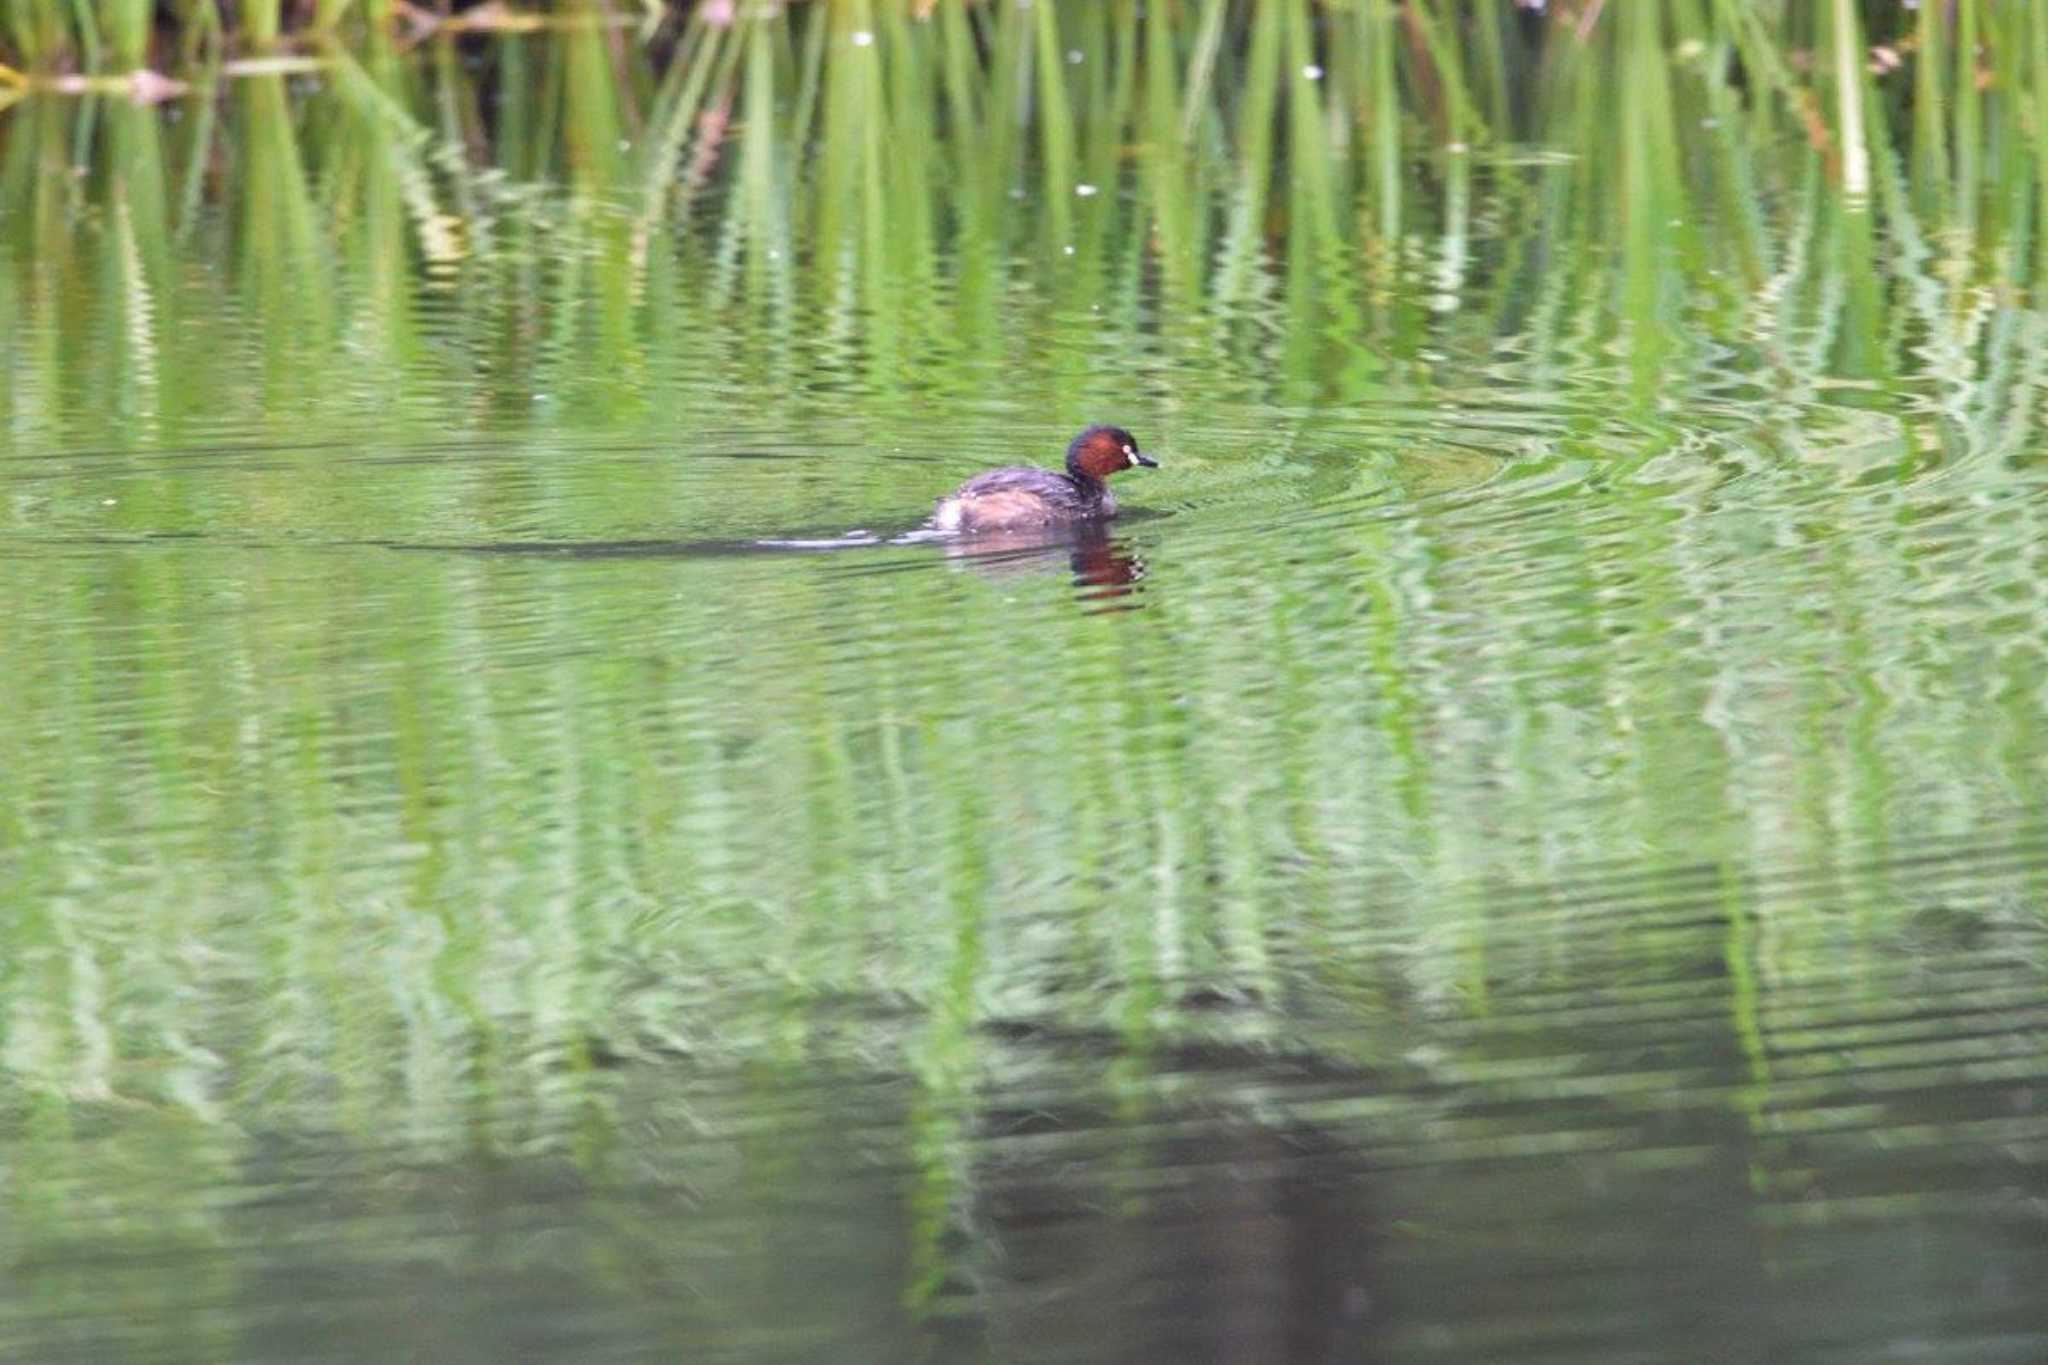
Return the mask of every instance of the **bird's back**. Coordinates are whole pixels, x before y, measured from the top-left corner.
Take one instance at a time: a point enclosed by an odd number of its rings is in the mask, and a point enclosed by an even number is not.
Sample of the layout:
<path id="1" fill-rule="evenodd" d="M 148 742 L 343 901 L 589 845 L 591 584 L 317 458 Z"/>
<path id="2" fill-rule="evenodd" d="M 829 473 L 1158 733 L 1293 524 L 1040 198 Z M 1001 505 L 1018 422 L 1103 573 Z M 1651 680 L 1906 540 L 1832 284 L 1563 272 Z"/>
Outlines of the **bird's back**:
<path id="1" fill-rule="evenodd" d="M 1114 504 L 1109 500 L 1106 488 L 1092 498 L 1069 476 L 1037 467 L 1013 466 L 988 471 L 967 481 L 952 494 L 938 502 L 933 523 L 941 530 L 994 529 L 1080 520 L 1113 515 Z"/>

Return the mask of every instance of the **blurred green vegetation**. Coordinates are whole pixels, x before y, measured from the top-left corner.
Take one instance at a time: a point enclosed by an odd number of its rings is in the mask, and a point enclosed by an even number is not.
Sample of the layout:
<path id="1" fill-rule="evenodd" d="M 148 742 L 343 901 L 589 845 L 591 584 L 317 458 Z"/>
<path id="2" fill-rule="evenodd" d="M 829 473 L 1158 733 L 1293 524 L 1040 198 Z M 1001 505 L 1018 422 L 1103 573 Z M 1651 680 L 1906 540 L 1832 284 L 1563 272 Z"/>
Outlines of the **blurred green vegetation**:
<path id="1" fill-rule="evenodd" d="M 1298 1032 L 1364 1066 L 1416 1048 L 1461 1084 L 1492 1084 L 1557 1023 L 1515 993 L 1684 1015 L 1686 1063 L 1584 1084 L 1646 1127 L 1682 1092 L 1743 1117 L 1754 1187 L 1793 1190 L 1808 1156 L 1771 1119 L 1826 1097 L 1838 1025 L 1918 972 L 1898 936 L 1930 908 L 1985 926 L 2044 887 L 2009 818 L 2042 806 L 2043 561 L 2036 428 L 2048 367 L 2040 291 L 2048 181 L 2048 13 L 2026 4 L 1501 3 L 835 4 L 566 7 L 535 28 L 475 6 L 438 25 L 380 1 L 119 6 L 7 0 L 13 102 L 0 117 L 0 513 L 17 607 L 0 618 L 0 906 L 12 1249 L 50 1268 L 19 1281 L 54 1316 L 98 1302 L 87 1242 L 111 1231 L 189 1251 L 218 1233 L 210 1183 L 241 1180 L 236 1134 L 283 1122 L 405 1141 L 454 1164 L 481 1146 L 619 1162 L 632 1068 L 750 1077 L 686 1118 L 740 1130 L 824 1063 L 913 1074 L 919 1255 L 972 1222 L 975 1097 L 1035 1065 L 979 1026 L 1057 1016 L 1121 1040 L 1102 1087 L 1125 1117 L 1160 1101 L 1141 1063 L 1200 993 L 1275 1005 L 1226 1022 L 1260 1045 Z M 751 536 L 901 520 L 975 464 L 1033 454 L 1105 412 L 1169 454 L 1129 527 L 1153 574 L 1137 613 L 1084 613 L 1060 585 L 938 573 L 928 546 L 828 568 L 757 556 L 581 561 L 380 547 Z M 1994 1006 L 2038 1001 L 2038 962 L 1967 958 L 1956 979 Z M 1380 1140 L 1441 1144 L 1435 1111 L 1394 1098 Z M 79 1232 L 66 1191 L 84 1187 L 115 1212 Z M 1541 1124 L 1542 1076 L 1514 1093 Z"/>
<path id="2" fill-rule="evenodd" d="M 1948 498 L 1994 500 L 2023 466 L 2048 350 L 2032 300 L 2040 281 L 2048 18 L 2035 5 L 1923 7 L 1892 71 L 1865 60 L 1882 7 L 1682 3 L 1551 8 L 1272 4 L 931 6 L 855 1 L 668 17 L 651 38 L 608 22 L 431 33 L 404 50 L 368 6 L 324 6 L 348 43 L 305 44 L 286 67 L 184 69 L 192 89 L 158 104 L 37 89 L 0 116 L 0 304 L 19 324 L 1 337 L 0 418 L 16 451 L 125 451 L 139 477 L 101 518 L 90 459 L 62 481 L 72 500 L 3 477 L 19 527 L 41 532 L 491 539 L 526 527 L 536 474 L 365 483 L 316 452 L 465 440 L 580 444 L 732 429 L 936 442 L 1042 415 L 1047 439 L 1101 410 L 1166 431 L 1204 493 L 1279 513 L 1278 488 L 1330 502 L 1468 487 L 1508 458 L 1510 486 L 1539 499 L 1640 482 L 1631 550 L 1644 618 L 1578 629 L 1641 631 L 1684 678 L 1696 643 L 1655 623 L 1749 541 L 1795 547 L 1813 526 L 1871 518 L 1887 485 L 1942 475 L 1825 574 L 1850 644 L 1829 629 L 1787 645 L 1817 670 L 1798 715 L 1827 714 L 1833 650 L 1877 666 L 1914 628 L 1863 615 L 1863 600 L 1922 601 L 1939 582 L 1910 526 L 1952 515 Z M 1407 830 L 1409 856 L 1465 877 L 1490 856 L 1435 827 L 1462 784 L 1430 758 L 1453 628 L 1405 571 L 1458 549 L 1483 561 L 1491 532 L 1368 524 L 1325 567 L 1367 574 L 1368 639 L 1326 642 L 1297 591 L 1245 597 L 1241 537 L 1179 599 L 1211 628 L 1142 646 L 1222 721 L 1248 685 L 1236 633 L 1276 636 L 1304 697 L 1366 649 L 1365 731 L 1307 702 L 1254 724 L 1250 753 L 1182 735 L 1197 764 L 1175 791 L 1068 790 L 1127 702 L 1064 735 L 1015 791 L 1065 793 L 1025 876 L 1045 882 L 1111 808 L 1153 808 L 1190 879 L 1212 911 L 1251 905 L 1267 843 L 1315 848 L 1321 896 L 1389 870 L 1325 865 L 1355 828 Z M 56 679 L 100 677 L 90 631 L 16 638 L 14 770 L 46 777 L 0 801 L 29 884 L 69 880 L 50 821 L 84 835 L 139 786 L 183 828 L 243 829 L 286 772 L 242 772 L 231 716 L 300 738 L 310 774 L 342 739 L 286 678 L 319 674 L 334 647 L 288 623 L 318 617 L 331 585 L 312 579 L 268 640 L 220 618 L 162 622 L 162 647 L 243 661 L 198 675 L 124 676 L 193 728 L 151 735 L 150 764 L 68 748 L 98 722 Z M 662 761 L 631 730 L 592 732 L 604 772 L 645 772 L 602 841 L 684 822 L 746 841 L 779 809 L 814 813 L 795 845 L 826 861 L 784 888 L 716 892 L 720 904 L 852 895 L 857 790 L 904 783 L 888 718 L 945 709 L 947 658 L 912 681 L 824 655 L 798 668 L 774 651 L 729 665 L 815 723 L 777 736 L 778 793 L 750 817 L 726 803 L 689 817 L 663 790 L 683 770 L 701 800 L 750 785 L 700 726 Z M 901 517 L 942 481 L 929 466 L 858 462 L 800 481 L 729 481 L 714 498 L 667 466 L 599 481 L 575 526 L 591 534 L 753 535 Z M 1914 750 L 1946 755 L 1988 785 L 1959 810 L 2033 791 L 2033 643 L 2001 636 L 1998 744 L 1958 718 L 1965 657 L 1929 644 L 1934 681 L 1871 683 L 1855 826 L 1870 847 L 1890 838 L 1887 797 Z M 1705 453 L 1731 467 L 1842 481 L 1723 542 L 1661 524 L 1667 461 Z M 1541 707 L 1603 690 L 1560 675 L 1507 707 L 1534 727 L 1504 800 L 1533 814 L 1562 782 L 1589 820 L 1552 854 L 1604 857 L 1602 778 L 1561 777 L 1591 734 L 1544 730 Z M 941 846 L 968 876 L 984 824 L 1030 829 L 1029 811 L 955 800 L 974 736 L 943 746 L 918 810 L 951 812 Z M 426 716 L 388 716 L 408 822 L 428 818 L 433 777 L 491 759 L 443 754 Z M 451 576 L 443 622 L 387 647 L 451 688 L 484 568 Z M 189 482 L 179 451 L 304 448 L 292 478 Z M 1611 763 L 1657 767 L 1623 732 L 1707 762 L 1719 741 L 1690 723 L 1644 721 L 1624 694 Z M 1606 581 L 1612 525 L 1552 544 L 1557 593 Z M 1222 797 L 1246 768 L 1335 783 L 1355 805 Z M 789 604 L 772 596 L 758 621 L 729 600 L 681 634 L 772 640 Z M 118 573 L 141 605 L 180 610 L 193 586 L 145 558 Z M 1646 800 L 1627 845 L 1675 851 L 1700 830 Z M 1502 614 L 1498 630 L 1541 669 L 1554 623 Z M 318 782 L 265 846 L 332 825 Z M 1758 611 L 1811 624 L 1810 564 Z M 334 897 L 333 847 L 306 847 L 305 895 Z M 2027 559 L 2028 518 L 2014 513 L 1980 551 Z M 241 35 L 304 21 L 303 8 L 247 6 Z M 1377 433 L 1346 425 L 1350 404 L 1418 415 Z M 1063 686 L 1086 691 L 1105 657 L 1081 649 Z M 641 856 L 607 842 L 575 862 L 636 867 Z M 498 857 L 479 818 L 462 832 L 472 863 Z M 359 588 L 377 601 L 402 594 L 381 562 Z M 43 799 L 105 763 L 74 806 Z M 562 682 L 563 695 L 604 695 L 611 674 Z M 731 877 L 738 855 L 673 848 Z M 1012 716 L 1037 693 L 1005 687 L 989 704 Z M 1906 723 L 1889 694 L 1941 698 Z M 1800 745 L 1773 701 L 1754 723 Z M 700 704 L 723 717 L 719 678 L 702 675 Z M 1337 753 L 1385 784 L 1352 790 Z M 61 31 L 73 11 L 14 7 Z M 1108 843 L 1091 856 L 1144 859 L 1158 852 Z M 895 885 L 871 909 L 928 898 Z M 1152 741 L 1185 722 L 1147 711 Z M 539 463 L 558 494 L 581 478 Z"/>
<path id="3" fill-rule="evenodd" d="M 205 51 L 143 83 L 108 58 L 86 75 L 21 76 L 1 138 L 11 238 L 58 267 L 78 209 L 110 210 L 133 247 L 122 281 L 132 299 L 164 287 L 164 264 L 227 203 L 247 287 L 300 314 L 293 343 L 351 323 L 335 306 L 344 260 L 361 260 L 388 304 L 421 266 L 461 291 L 488 273 L 581 339 L 611 361 L 631 347 L 633 301 L 690 277 L 741 344 L 771 341 L 799 316 L 824 318 L 877 374 L 897 374 L 943 333 L 951 354 L 996 337 L 989 309 L 1013 253 L 1059 262 L 1064 307 L 1111 306 L 1198 345 L 1228 344 L 1252 310 L 1280 307 L 1290 320 L 1278 370 L 1304 393 L 1359 392 L 1434 325 L 1429 292 L 1396 286 L 1432 274 L 1464 324 L 1552 350 L 1627 335 L 1636 397 L 1650 396 L 1692 310 L 1762 309 L 1865 379 L 1897 372 L 1906 338 L 1895 310 L 1945 306 L 1885 273 L 1930 262 L 1939 287 L 2033 288 L 2047 257 L 2039 228 L 2048 190 L 2048 11 L 2029 5 L 1762 4 L 1715 0 L 1576 6 L 1272 3 L 1007 5 L 868 1 L 671 9 L 575 4 L 530 22 L 502 6 L 459 9 L 443 22 L 369 3 L 90 10 L 16 0 L 16 30 L 74 34 L 73 52 L 205 38 Z M 573 319 L 553 304 L 582 295 L 533 259 L 534 233 L 569 232 L 592 309 Z M 271 32 L 295 41 L 271 56 L 221 57 Z M 1474 217 L 1499 212 L 1538 226 L 1507 240 Z M 520 187 L 568 189 L 544 207 Z M 1792 202 L 1801 230 L 1771 231 Z M 1480 259 L 1481 236 L 1513 258 Z M 163 103 L 125 110 L 122 94 Z"/>

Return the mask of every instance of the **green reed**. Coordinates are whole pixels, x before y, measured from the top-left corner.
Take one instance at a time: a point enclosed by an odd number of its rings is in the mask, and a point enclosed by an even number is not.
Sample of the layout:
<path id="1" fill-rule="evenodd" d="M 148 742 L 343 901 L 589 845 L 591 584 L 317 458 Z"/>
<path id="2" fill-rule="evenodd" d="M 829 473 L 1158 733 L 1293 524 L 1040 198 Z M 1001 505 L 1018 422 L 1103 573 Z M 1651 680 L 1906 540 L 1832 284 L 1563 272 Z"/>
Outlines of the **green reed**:
<path id="1" fill-rule="evenodd" d="M 1288 61 L 1327 69 L 1335 99 L 1330 127 L 1351 124 L 1357 147 L 1377 157 L 1382 230 L 1399 217 L 1389 172 L 1402 138 L 1425 129 L 1438 143 L 1525 137 L 1542 93 L 1585 80 L 1653 74 L 1628 35 L 1636 10 L 1651 9 L 1668 36 L 1720 51 L 1719 63 L 1738 63 L 1757 112 L 1770 108 L 1825 144 L 1843 174 L 1855 172 L 1865 137 L 1862 103 L 1847 94 L 1875 50 L 1889 66 L 1877 96 L 1894 115 L 1911 110 L 1911 154 L 1923 192 L 1944 194 L 1952 164 L 1966 195 L 1991 126 L 1986 113 L 2040 98 L 2039 15 L 2029 6 L 1965 3 L 1907 8 L 1890 0 L 1831 0 L 1825 5 L 1758 5 L 1732 0 L 1656 0 L 1645 6 L 1554 5 L 1542 20 L 1503 4 L 1442 0 L 1283 0 L 1267 5 L 1218 0 L 1156 7 L 1139 19 L 1133 0 L 1047 6 L 1024 14 L 978 0 L 789 0 L 736 22 L 768 27 L 782 51 L 818 54 L 826 34 L 869 33 L 896 80 L 897 132 L 916 138 L 919 126 L 986 126 L 998 158 L 1029 148 L 1043 177 L 1071 184 L 1074 128 L 1107 126 L 1093 105 L 1134 101 L 1145 82 L 1172 73 L 1182 92 L 1182 136 L 1192 138 L 1212 114 L 1259 106 L 1251 88 L 1263 64 L 1260 34 L 1276 22 L 1292 27 Z M 702 30 L 735 22 L 691 3 L 651 9 L 606 0 L 540 0 L 521 8 L 459 5 L 440 21 L 420 10 L 401 18 L 389 0 L 247 0 L 229 9 L 212 0 L 113 0 L 98 6 L 51 0 L 0 2 L 0 59 L 30 72 L 123 72 L 149 63 L 180 80 L 206 77 L 205 52 L 417 40 L 475 45 L 542 32 L 601 34 L 619 60 L 604 64 L 616 91 L 605 95 L 579 78 L 572 94 L 601 123 L 608 106 L 698 51 Z M 1144 60 L 1114 61 L 1119 32 L 1144 30 Z M 801 93 L 796 123 L 808 125 L 814 82 Z M 532 88 L 514 88 L 517 104 L 533 99 Z M 980 33 L 979 51 L 964 45 L 968 30 Z M 1020 122 L 1034 131 L 1024 140 L 1010 134 Z M 518 122 L 508 107 L 493 122 Z"/>

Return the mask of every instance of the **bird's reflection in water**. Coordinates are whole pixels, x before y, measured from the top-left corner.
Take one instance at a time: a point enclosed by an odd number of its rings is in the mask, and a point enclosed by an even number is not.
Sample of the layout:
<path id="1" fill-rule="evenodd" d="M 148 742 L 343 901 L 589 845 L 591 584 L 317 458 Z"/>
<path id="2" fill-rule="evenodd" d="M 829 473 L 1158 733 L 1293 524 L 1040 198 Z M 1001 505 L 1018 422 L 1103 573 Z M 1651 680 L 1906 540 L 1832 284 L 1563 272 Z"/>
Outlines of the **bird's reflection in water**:
<path id="1" fill-rule="evenodd" d="M 1135 599 L 1146 573 L 1145 561 L 1127 544 L 1116 540 L 1104 525 L 1092 525 L 988 531 L 946 542 L 946 556 L 988 577 L 1000 578 L 1041 573 L 1064 558 L 1070 568 L 1080 601 L 1101 605 L 1100 610 L 1135 610 L 1142 604 Z"/>

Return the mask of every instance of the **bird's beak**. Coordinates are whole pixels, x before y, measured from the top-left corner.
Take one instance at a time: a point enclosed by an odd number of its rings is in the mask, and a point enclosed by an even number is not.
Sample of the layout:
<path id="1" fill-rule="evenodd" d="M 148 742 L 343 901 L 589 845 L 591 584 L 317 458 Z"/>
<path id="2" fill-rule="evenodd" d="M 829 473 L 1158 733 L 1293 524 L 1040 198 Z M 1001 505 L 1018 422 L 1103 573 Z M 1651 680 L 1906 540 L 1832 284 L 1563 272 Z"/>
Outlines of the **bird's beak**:
<path id="1" fill-rule="evenodd" d="M 1133 452 L 1133 457 L 1137 465 L 1142 467 L 1155 468 L 1159 467 L 1158 462 L 1154 459 L 1140 452 Z"/>

